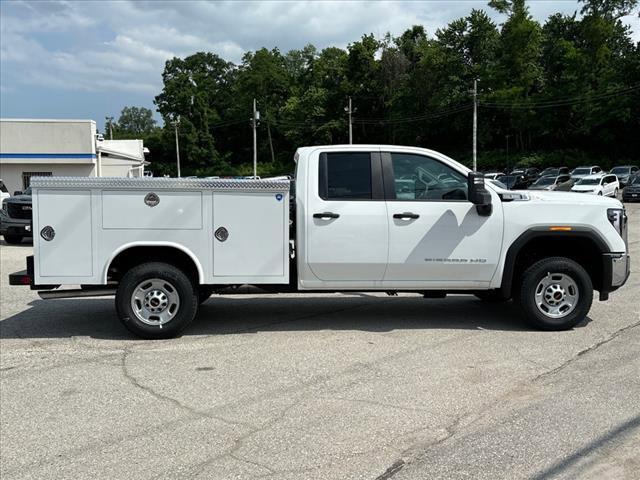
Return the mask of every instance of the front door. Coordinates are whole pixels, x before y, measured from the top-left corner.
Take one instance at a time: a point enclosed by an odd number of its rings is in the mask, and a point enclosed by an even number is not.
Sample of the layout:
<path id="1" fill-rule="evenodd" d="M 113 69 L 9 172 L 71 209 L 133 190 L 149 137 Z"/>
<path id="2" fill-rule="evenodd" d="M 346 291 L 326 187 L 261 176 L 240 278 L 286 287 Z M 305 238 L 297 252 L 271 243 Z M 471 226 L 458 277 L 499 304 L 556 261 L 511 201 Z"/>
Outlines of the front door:
<path id="1" fill-rule="evenodd" d="M 321 153 L 309 162 L 307 180 L 307 206 L 303 210 L 306 214 L 306 263 L 313 276 L 320 281 L 319 287 L 334 285 L 348 287 L 348 282 L 380 282 L 386 269 L 388 244 L 388 225 L 387 212 L 382 190 L 380 153 L 365 149 L 358 151 Z"/>
<path id="2" fill-rule="evenodd" d="M 491 216 L 480 216 L 472 203 L 467 200 L 467 177 L 442 160 L 419 154 L 399 153 L 382 153 L 383 169 L 389 219 L 389 261 L 384 278 L 384 286 L 414 288 L 422 286 L 472 288 L 486 285 L 495 273 L 500 257 L 503 229 L 503 215 L 498 196 L 492 192 L 493 210 Z"/>

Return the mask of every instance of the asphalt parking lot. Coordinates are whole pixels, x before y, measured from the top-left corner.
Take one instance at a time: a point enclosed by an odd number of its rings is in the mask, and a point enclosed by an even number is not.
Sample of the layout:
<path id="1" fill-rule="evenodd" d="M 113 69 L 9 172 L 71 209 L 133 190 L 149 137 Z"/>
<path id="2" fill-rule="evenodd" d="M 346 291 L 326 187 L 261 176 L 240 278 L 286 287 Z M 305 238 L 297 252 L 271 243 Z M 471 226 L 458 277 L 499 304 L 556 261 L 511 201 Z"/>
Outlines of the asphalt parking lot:
<path id="1" fill-rule="evenodd" d="M 485 304 L 471 297 L 453 296 L 440 300 L 408 295 L 363 294 L 236 296 L 211 297 L 202 307 L 198 319 L 182 338 L 168 341 L 141 341 L 128 334 L 118 323 L 111 298 L 43 301 L 28 289 L 8 286 L 7 274 L 21 269 L 32 247 L 1 245 L 0 396 L 0 476 L 3 480 L 52 478 L 95 479 L 209 478 L 340 479 L 480 478 L 638 478 L 640 462 L 640 204 L 628 205 L 632 274 L 626 285 L 606 302 L 594 302 L 588 321 L 571 331 L 551 333 L 531 330 L 520 320 L 514 304 Z"/>

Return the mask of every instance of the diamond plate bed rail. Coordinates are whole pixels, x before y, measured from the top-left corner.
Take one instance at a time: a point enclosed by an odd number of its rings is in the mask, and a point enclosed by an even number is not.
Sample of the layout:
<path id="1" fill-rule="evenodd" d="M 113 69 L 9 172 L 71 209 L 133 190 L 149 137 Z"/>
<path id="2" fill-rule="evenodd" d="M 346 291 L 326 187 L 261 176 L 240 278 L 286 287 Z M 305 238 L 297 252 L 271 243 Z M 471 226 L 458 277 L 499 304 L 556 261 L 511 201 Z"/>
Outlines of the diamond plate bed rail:
<path id="1" fill-rule="evenodd" d="M 132 178 L 108 177 L 97 178 L 77 177 L 31 177 L 30 186 L 36 188 L 105 188 L 160 189 L 196 189 L 229 190 L 270 191 L 288 191 L 290 187 L 290 180 L 248 179 L 203 179 L 181 178 L 156 178 L 152 177 Z"/>

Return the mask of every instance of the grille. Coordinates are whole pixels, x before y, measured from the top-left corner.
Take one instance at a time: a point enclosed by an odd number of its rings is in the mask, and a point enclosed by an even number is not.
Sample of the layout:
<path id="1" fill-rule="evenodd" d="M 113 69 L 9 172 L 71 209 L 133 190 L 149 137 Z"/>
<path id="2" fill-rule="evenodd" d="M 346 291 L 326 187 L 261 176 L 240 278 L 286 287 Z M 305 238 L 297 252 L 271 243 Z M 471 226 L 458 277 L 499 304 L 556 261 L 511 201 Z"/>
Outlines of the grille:
<path id="1" fill-rule="evenodd" d="M 7 203 L 7 210 L 8 216 L 12 218 L 23 219 L 31 219 L 32 215 L 31 204 L 21 203 Z"/>

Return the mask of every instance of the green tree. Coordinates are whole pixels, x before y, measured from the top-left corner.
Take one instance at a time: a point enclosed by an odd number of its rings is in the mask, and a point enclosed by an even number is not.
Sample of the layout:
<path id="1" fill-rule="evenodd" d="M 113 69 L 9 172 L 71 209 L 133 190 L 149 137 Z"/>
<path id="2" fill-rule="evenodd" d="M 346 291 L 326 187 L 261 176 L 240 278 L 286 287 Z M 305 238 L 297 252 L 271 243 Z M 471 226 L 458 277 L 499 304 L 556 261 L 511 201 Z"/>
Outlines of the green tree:
<path id="1" fill-rule="evenodd" d="M 127 106 L 122 109 L 122 111 L 116 125 L 114 126 L 120 136 L 126 135 L 136 137 L 140 137 L 151 133 L 156 127 L 156 121 L 153 117 L 153 111 L 145 107 Z"/>

